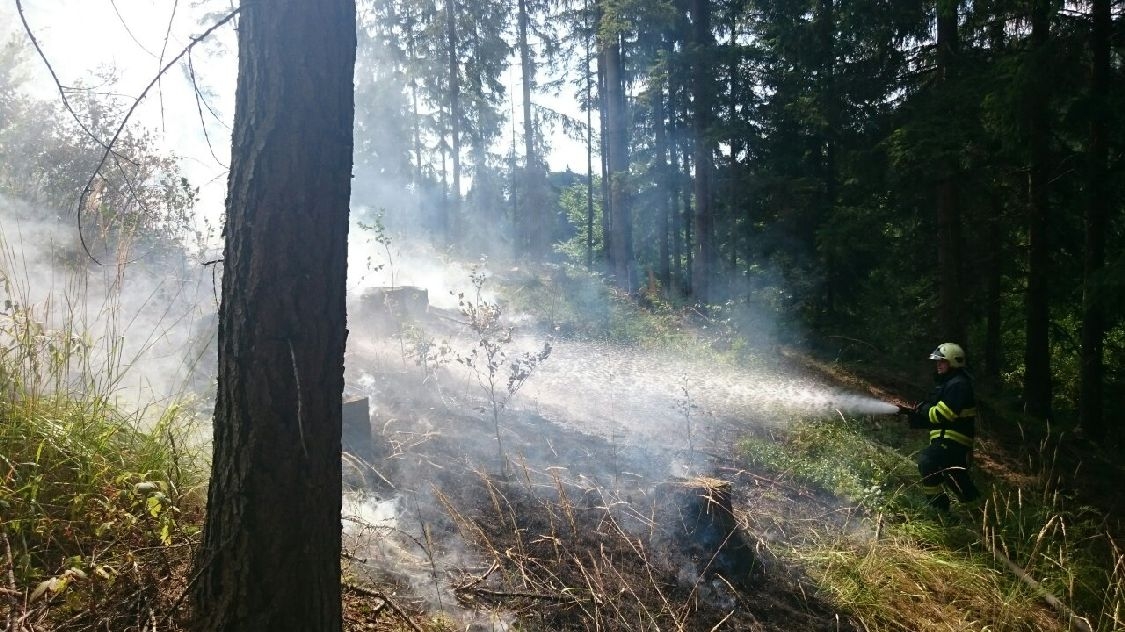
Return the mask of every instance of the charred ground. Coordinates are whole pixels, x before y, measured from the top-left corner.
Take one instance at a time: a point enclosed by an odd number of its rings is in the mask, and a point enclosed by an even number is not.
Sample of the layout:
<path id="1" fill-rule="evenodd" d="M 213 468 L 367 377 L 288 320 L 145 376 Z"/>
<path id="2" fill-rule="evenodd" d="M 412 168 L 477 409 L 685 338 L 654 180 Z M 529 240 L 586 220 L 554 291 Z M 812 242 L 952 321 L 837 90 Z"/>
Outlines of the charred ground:
<path id="1" fill-rule="evenodd" d="M 348 380 L 373 402 L 371 425 L 377 453 L 367 473 L 353 472 L 358 492 L 383 509 L 378 520 L 355 518 L 350 534 L 352 585 L 349 621 L 356 627 L 439 629 L 620 630 L 849 630 L 876 624 L 945 630 L 944 625 L 998 625 L 997 629 L 1066 629 L 1065 621 L 1031 595 L 1014 607 L 975 598 L 962 604 L 955 573 L 935 578 L 928 597 L 913 594 L 911 570 L 890 569 L 904 583 L 883 615 L 858 617 L 824 584 L 786 556 L 797 543 L 835 537 L 848 551 L 839 556 L 842 567 L 862 563 L 862 556 L 876 554 L 884 525 L 914 517 L 873 512 L 870 504 L 845 499 L 791 472 L 751 467 L 739 443 L 747 437 L 784 441 L 785 428 L 811 412 L 774 407 L 778 393 L 721 392 L 715 386 L 734 375 L 703 359 L 692 365 L 656 352 L 629 358 L 624 350 L 567 339 L 555 340 L 554 354 L 502 413 L 497 438 L 479 373 L 457 362 L 418 363 L 419 340 L 474 342 L 462 313 L 430 307 L 401 320 L 353 320 Z M 795 352 L 770 353 L 769 369 L 791 383 L 810 384 L 833 395 L 813 398 L 823 414 L 843 418 L 833 404 L 837 393 L 853 393 L 883 401 L 908 401 L 926 391 L 926 386 L 887 372 L 842 369 Z M 1042 477 L 1043 448 L 1028 455 L 1028 437 L 996 430 L 1000 414 L 987 411 L 977 460 L 987 477 L 1012 482 L 1073 484 L 1073 477 Z M 869 430 L 877 449 L 891 454 L 908 484 L 916 484 L 910 444 L 892 418 L 861 417 L 855 422 Z M 953 539 L 964 538 L 967 559 L 981 545 L 965 510 Z M 1117 521 L 1115 495 L 1103 498 L 1107 521 Z M 529 339 L 552 336 L 558 327 L 530 334 Z M 780 388 L 777 380 L 756 386 L 761 391 Z M 784 397 L 807 402 L 807 394 L 789 393 Z"/>
<path id="2" fill-rule="evenodd" d="M 824 492 L 742 469 L 736 454 L 735 437 L 753 431 L 758 421 L 724 410 L 697 411 L 690 441 L 682 428 L 656 418 L 639 431 L 633 422 L 607 423 L 586 418 L 570 419 L 533 395 L 511 403 L 501 417 L 502 461 L 499 457 L 486 396 L 476 387 L 477 376 L 454 363 L 435 373 L 422 370 L 383 322 L 355 331 L 348 361 L 350 382 L 373 402 L 372 423 L 376 456 L 369 471 L 353 468 L 352 478 L 370 503 L 393 507 L 382 521 L 354 517 L 350 549 L 357 583 L 381 587 L 376 603 L 397 602 L 397 606 L 458 626 L 475 625 L 480 629 L 603 630 L 848 630 L 857 628 L 800 571 L 781 562 L 771 551 L 771 539 L 794 536 L 785 525 L 847 523 L 850 510 Z M 438 335 L 456 337 L 464 325 L 455 312 L 433 309 L 413 321 Z M 356 625 L 401 625 L 383 611 L 363 615 L 364 593 L 355 592 L 349 620 Z M 622 392 L 617 417 L 629 417 Z M 570 395 L 578 400 L 595 395 L 576 391 Z M 754 517 L 770 515 L 768 524 Z M 615 406 L 611 400 L 593 406 Z"/>

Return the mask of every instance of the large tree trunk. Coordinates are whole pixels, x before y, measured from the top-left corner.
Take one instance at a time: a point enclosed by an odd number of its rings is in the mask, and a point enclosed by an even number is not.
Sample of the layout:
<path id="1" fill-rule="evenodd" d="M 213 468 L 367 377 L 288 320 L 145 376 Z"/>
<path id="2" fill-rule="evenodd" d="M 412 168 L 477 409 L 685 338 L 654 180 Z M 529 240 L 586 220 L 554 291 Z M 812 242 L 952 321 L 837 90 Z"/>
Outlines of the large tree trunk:
<path id="1" fill-rule="evenodd" d="M 635 289 L 631 207 L 628 188 L 629 163 L 628 148 L 628 131 L 620 37 L 617 33 L 605 35 L 602 44 L 604 52 L 606 96 L 605 101 L 606 107 L 605 116 L 607 132 L 606 150 L 608 166 L 610 201 L 610 258 L 617 285 L 630 292 Z"/>
<path id="2" fill-rule="evenodd" d="M 1106 431 L 1103 414 L 1102 389 L 1104 376 L 1103 357 L 1105 329 L 1105 313 L 1097 282 L 1105 264 L 1105 236 L 1108 224 L 1109 202 L 1106 182 L 1108 175 L 1107 117 L 1106 104 L 1109 91 L 1111 14 L 1109 0 L 1093 0 L 1091 41 L 1092 57 L 1091 85 L 1090 90 L 1096 113 L 1091 117 L 1088 156 L 1088 205 L 1086 214 L 1083 292 L 1083 321 L 1081 334 L 1079 411 L 1082 427 L 1090 438 L 1099 441 L 1105 438 Z"/>
<path id="3" fill-rule="evenodd" d="M 961 220 L 959 202 L 957 163 L 953 156 L 942 155 L 937 171 L 941 176 L 937 186 L 938 263 L 939 267 L 939 321 L 942 339 L 965 344 L 965 325 L 963 315 L 964 302 L 961 279 L 962 252 L 961 245 Z M 937 75 L 936 89 L 941 92 L 939 98 L 947 98 L 956 73 L 956 59 L 959 50 L 957 3 L 937 0 Z"/>
<path id="4" fill-rule="evenodd" d="M 1028 181 L 1028 271 L 1026 305 L 1026 333 L 1024 389 L 1025 412 L 1036 417 L 1047 418 L 1051 414 L 1052 387 L 1049 339 L 1049 297 L 1047 281 L 1049 269 L 1048 220 L 1049 213 L 1048 188 L 1048 85 L 1049 75 L 1038 70 L 1028 97 L 1028 119 L 1027 123 L 1030 158 Z M 1032 5 L 1031 22 L 1031 62 L 1037 66 L 1043 63 L 1048 39 L 1051 4 L 1048 0 L 1035 0 Z"/>
<path id="5" fill-rule="evenodd" d="M 586 242 L 586 263 L 587 269 L 593 270 L 594 252 L 594 207 L 593 200 L 594 192 L 593 165 L 594 143 L 593 137 L 592 114 L 594 108 L 593 95 L 593 88 L 594 78 L 590 66 L 593 51 L 592 40 L 592 30 L 590 26 L 591 10 L 589 0 L 585 0 L 584 16 L 586 32 L 585 37 L 585 50 L 586 54 L 585 65 L 586 116 L 587 130 L 586 140 L 587 158 L 587 176 L 586 183 L 587 189 Z"/>
<path id="6" fill-rule="evenodd" d="M 338 631 L 342 628 L 340 582 L 341 522 L 341 403 L 346 332 L 345 297 L 348 220 L 352 160 L 353 78 L 356 44 L 354 0 L 277 0 L 243 5 L 238 32 L 240 47 L 232 158 L 228 189 L 222 298 L 219 314 L 218 390 L 214 421 L 213 458 L 205 526 L 192 589 L 196 630 L 255 631 L 296 630 Z"/>
<path id="7" fill-rule="evenodd" d="M 695 209 L 694 222 L 695 239 L 692 272 L 692 294 L 699 302 L 708 303 L 713 299 L 713 286 L 718 260 L 715 243 L 713 197 L 713 161 L 714 143 L 709 139 L 714 116 L 714 83 L 710 66 L 713 60 L 713 34 L 711 28 L 711 9 L 708 0 L 691 0 L 690 7 L 692 25 L 693 63 L 692 83 L 693 99 L 695 181 L 694 186 Z"/>
<path id="8" fill-rule="evenodd" d="M 836 74 L 836 50 L 837 24 L 834 0 L 819 0 L 814 25 L 821 55 L 817 80 L 817 88 L 819 104 L 824 120 L 823 127 L 820 132 L 821 159 L 817 165 L 822 186 L 820 198 L 807 225 L 807 239 L 811 252 L 818 251 L 816 233 L 835 209 L 838 191 L 836 160 L 837 148 L 841 125 L 841 101 Z M 822 317 L 827 321 L 834 320 L 838 302 L 844 293 L 841 277 L 833 249 L 819 255 L 819 259 L 826 272 Z"/>
<path id="9" fill-rule="evenodd" d="M 671 195 L 671 174 L 668 163 L 668 151 L 665 98 L 665 87 L 668 83 L 666 78 L 661 84 L 654 87 L 655 93 L 653 99 L 654 161 L 653 175 L 657 192 L 658 255 L 657 276 L 666 293 L 669 287 L 671 271 L 670 262 L 671 251 L 669 230 L 671 225 L 670 217 L 673 206 Z"/>

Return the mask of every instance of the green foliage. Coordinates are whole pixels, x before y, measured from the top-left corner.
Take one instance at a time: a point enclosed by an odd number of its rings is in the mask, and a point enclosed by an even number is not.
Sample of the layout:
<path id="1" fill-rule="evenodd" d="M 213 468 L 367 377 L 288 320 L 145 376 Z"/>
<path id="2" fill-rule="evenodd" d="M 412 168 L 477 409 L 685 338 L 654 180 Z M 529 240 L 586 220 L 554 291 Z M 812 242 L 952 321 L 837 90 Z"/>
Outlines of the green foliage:
<path id="1" fill-rule="evenodd" d="M 376 244 L 383 249 L 386 261 L 378 264 L 374 263 L 371 256 L 367 257 L 366 267 L 369 272 L 381 272 L 385 267 L 389 268 L 390 287 L 395 288 L 396 272 L 394 257 L 394 253 L 391 248 L 392 240 L 383 221 L 385 213 L 381 208 L 375 215 L 371 223 L 366 223 L 362 221 L 357 222 L 360 229 L 369 235 L 366 242 Z"/>
<path id="2" fill-rule="evenodd" d="M 406 346 L 408 355 L 422 371 L 424 383 L 436 379 L 438 370 L 455 359 L 454 351 L 447 341 L 438 341 L 421 328 L 413 324 L 407 324 L 402 327 L 401 335 Z"/>
<path id="3" fill-rule="evenodd" d="M 800 421 L 770 437 L 747 438 L 738 445 L 748 464 L 799 484 L 823 489 L 856 505 L 884 538 L 858 546 L 825 533 L 825 540 L 793 545 L 791 555 L 826 581 L 826 588 L 860 609 L 856 616 L 888 623 L 914 615 L 894 610 L 907 607 L 891 594 L 905 581 L 930 590 L 950 591 L 948 582 L 960 587 L 944 598 L 980 602 L 976 607 L 994 610 L 996 604 L 1003 604 L 995 616 L 1018 626 L 1036 625 L 1029 604 L 1039 596 L 1011 577 L 998 582 L 993 569 L 999 563 L 980 549 L 984 538 L 1077 612 L 1089 616 L 1097 629 L 1113 629 L 1116 615 L 1125 605 L 1125 557 L 1106 527 L 1101 512 L 1080 503 L 1058 487 L 1049 441 L 1044 441 L 1035 460 L 1040 467 L 1016 481 L 1034 483 L 1013 485 L 1000 478 L 989 480 L 991 492 L 975 506 L 956 506 L 953 515 L 938 517 L 925 507 L 915 464 L 897 451 L 916 442 L 899 428 L 842 416 Z M 985 590 L 986 594 L 972 594 L 970 590 Z M 1013 603 L 1012 592 L 1021 594 Z"/>
<path id="4" fill-rule="evenodd" d="M 542 328 L 560 337 L 594 340 L 653 347 L 689 342 L 682 325 L 683 318 L 677 307 L 654 295 L 647 309 L 625 294 L 607 284 L 602 276 L 576 266 L 564 264 L 550 267 L 546 276 L 536 273 L 508 280 L 504 289 L 504 297 L 516 311 L 532 314 Z"/>
<path id="5" fill-rule="evenodd" d="M 201 519 L 203 470 L 192 452 L 182 448 L 190 443 L 189 407 L 181 404 L 170 405 L 150 429 L 142 430 L 142 414 L 126 415 L 93 390 L 93 380 L 79 381 L 91 390 L 71 390 L 67 372 L 83 370 L 75 360 L 83 348 L 68 331 L 51 331 L 35 323 L 33 311 L 10 304 L 0 318 L 0 389 L 6 396 L 0 401 L 0 537 L 6 552 L 0 563 L 26 601 L 6 599 L 0 611 L 50 629 L 57 622 L 120 630 L 134 623 L 135 614 L 119 607 L 123 603 L 143 604 L 152 610 L 174 597 L 160 590 L 187 561 L 187 545 L 193 542 Z"/>
<path id="6" fill-rule="evenodd" d="M 592 226 L 588 226 L 587 219 L 588 212 L 587 193 L 587 185 L 582 183 L 572 184 L 561 191 L 558 202 L 572 231 L 570 237 L 554 245 L 555 251 L 565 256 L 567 261 L 576 266 L 584 266 L 587 260 L 588 244 L 592 243 L 596 251 L 604 241 L 602 221 L 602 199 L 596 192 L 600 190 L 601 180 L 598 176 L 594 181 L 594 190 Z"/>
<path id="7" fill-rule="evenodd" d="M 83 239 L 94 257 L 106 263 L 121 263 L 179 246 L 185 238 L 192 236 L 192 212 L 199 190 L 185 178 L 175 156 L 159 150 L 151 132 L 136 125 L 128 125 L 118 137 L 104 165 L 94 174 L 107 142 L 112 139 L 127 109 L 125 103 L 108 95 L 116 79 L 112 74 L 98 77 L 104 93 L 80 85 L 68 91 L 73 116 L 54 101 L 40 101 L 24 93 L 23 45 L 9 43 L 0 55 L 0 93 L 4 94 L 0 109 L 0 193 L 60 211 L 82 214 Z M 33 216 L 19 219 L 44 219 Z"/>
<path id="8" fill-rule="evenodd" d="M 788 431 L 769 437 L 743 439 L 739 446 L 748 463 L 756 467 L 783 473 L 800 481 L 854 501 L 871 512 L 901 512 L 910 507 L 912 502 L 906 492 L 911 487 L 917 471 L 914 465 L 897 453 L 867 439 L 865 435 L 867 421 L 825 418 L 798 422 Z"/>

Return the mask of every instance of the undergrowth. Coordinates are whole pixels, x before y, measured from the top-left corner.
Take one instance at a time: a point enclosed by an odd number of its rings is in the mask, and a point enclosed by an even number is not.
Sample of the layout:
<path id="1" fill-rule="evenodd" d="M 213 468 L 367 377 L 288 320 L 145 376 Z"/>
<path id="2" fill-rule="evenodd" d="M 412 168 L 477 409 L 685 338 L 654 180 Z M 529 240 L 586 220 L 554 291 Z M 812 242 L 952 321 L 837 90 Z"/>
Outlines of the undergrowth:
<path id="1" fill-rule="evenodd" d="M 29 306 L 13 297 L 12 285 L 6 283 L 7 300 L 0 318 L 0 624 L 6 632 L 41 630 L 114 630 L 167 629 L 175 616 L 202 512 L 202 469 L 195 457 L 197 449 L 186 449 L 190 415 L 186 406 L 170 405 L 153 419 L 144 411 L 129 414 L 110 403 L 110 393 L 97 388 L 113 381 L 90 376 L 90 343 L 66 327 L 53 330 L 43 306 Z"/>
<path id="2" fill-rule="evenodd" d="M 509 311 L 532 315 L 544 329 L 560 337 L 634 345 L 645 347 L 679 345 L 691 342 L 683 326 L 682 309 L 660 298 L 658 293 L 640 303 L 632 296 L 613 287 L 596 274 L 573 266 L 562 265 L 551 268 L 546 275 L 533 272 L 510 276 L 504 280 L 504 298 L 510 305 Z"/>
<path id="3" fill-rule="evenodd" d="M 903 454 L 922 439 L 893 426 L 876 427 L 872 420 L 842 417 L 801 421 L 770 436 L 748 437 L 738 445 L 747 464 L 839 496 L 860 509 L 865 528 L 842 530 L 831 524 L 787 545 L 784 554 L 807 570 L 869 629 L 899 629 L 903 621 L 914 621 L 915 629 L 1062 630 L 1070 629 L 1121 630 L 1125 608 L 1125 557 L 1098 510 L 1073 503 L 1047 472 L 1029 472 L 1034 488 L 1010 487 L 1002 480 L 979 470 L 973 474 L 992 491 L 974 505 L 956 505 L 949 515 L 929 511 L 919 488 L 917 469 Z"/>

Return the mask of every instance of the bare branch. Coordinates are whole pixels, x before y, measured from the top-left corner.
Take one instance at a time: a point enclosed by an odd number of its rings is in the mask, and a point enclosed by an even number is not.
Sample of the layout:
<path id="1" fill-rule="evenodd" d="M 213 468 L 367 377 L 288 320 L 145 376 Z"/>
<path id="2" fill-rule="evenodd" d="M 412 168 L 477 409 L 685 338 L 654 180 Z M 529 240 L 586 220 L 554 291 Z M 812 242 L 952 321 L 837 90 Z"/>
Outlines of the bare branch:
<path id="1" fill-rule="evenodd" d="M 205 104 L 208 110 L 216 120 L 221 120 L 203 96 L 198 85 L 191 54 L 189 53 L 187 61 L 187 66 L 189 74 L 189 78 L 193 88 L 194 97 L 197 108 L 204 137 L 210 153 L 217 164 L 229 170 L 229 166 L 223 163 L 216 154 L 210 139 L 205 118 L 203 112 L 203 107 Z"/>
<path id="2" fill-rule="evenodd" d="M 233 19 L 239 12 L 241 8 L 236 8 L 199 35 L 192 37 L 190 43 L 178 54 L 160 69 L 157 74 L 137 97 L 132 105 L 126 113 L 109 143 L 105 147 L 103 154 L 87 182 L 80 197 L 77 210 L 79 234 L 80 241 L 86 254 L 98 265 L 103 265 L 90 252 L 82 232 L 81 218 L 82 210 L 91 191 L 96 178 L 112 150 L 112 146 L 116 143 L 135 110 L 153 87 L 167 71 L 189 53 L 193 47 L 205 39 L 212 33 Z"/>
<path id="3" fill-rule="evenodd" d="M 63 105 L 83 132 L 108 152 L 112 151 L 112 142 L 107 144 L 98 137 L 94 132 L 90 130 L 72 106 L 66 94 L 66 89 L 61 82 L 34 34 L 25 16 L 21 0 L 16 0 L 16 5 L 23 27 L 33 46 L 44 63 L 58 90 Z"/>
<path id="4" fill-rule="evenodd" d="M 115 0 L 110 0 L 110 3 L 113 8 L 118 19 L 125 31 L 138 47 L 152 57 L 156 58 L 158 56 L 146 48 L 137 38 L 129 27 L 122 15 L 120 10 Z"/>
<path id="5" fill-rule="evenodd" d="M 174 0 L 172 10 L 167 25 L 160 54 L 158 63 L 162 63 L 165 57 L 170 39 L 172 27 L 178 10 L 179 0 Z M 163 93 L 162 89 L 158 91 L 160 104 L 162 130 L 165 123 Z M 158 84 L 160 80 L 159 74 L 157 78 Z"/>

